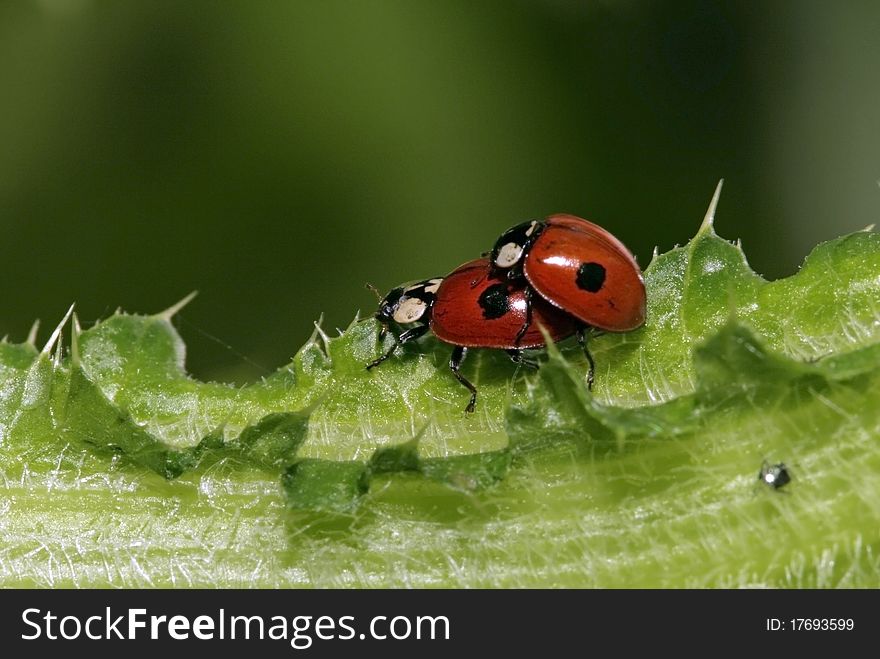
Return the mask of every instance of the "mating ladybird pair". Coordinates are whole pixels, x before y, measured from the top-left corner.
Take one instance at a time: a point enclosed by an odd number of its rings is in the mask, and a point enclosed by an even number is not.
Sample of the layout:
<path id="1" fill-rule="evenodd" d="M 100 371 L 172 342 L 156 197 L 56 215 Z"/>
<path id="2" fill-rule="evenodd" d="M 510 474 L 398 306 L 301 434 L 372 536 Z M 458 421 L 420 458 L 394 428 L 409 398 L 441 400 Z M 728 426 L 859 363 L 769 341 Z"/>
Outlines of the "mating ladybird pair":
<path id="1" fill-rule="evenodd" d="M 430 329 L 439 340 L 455 346 L 449 364 L 454 376 L 472 393 L 466 411 L 475 411 L 477 388 L 460 374 L 460 368 L 469 348 L 505 349 L 515 362 L 533 365 L 521 351 L 545 346 L 545 338 L 539 328 L 543 327 L 555 343 L 576 334 L 589 362 L 588 386 L 592 386 L 595 366 L 586 344 L 586 330 L 594 328 L 615 333 L 637 329 L 645 322 L 646 296 L 642 273 L 630 251 L 613 235 L 593 223 L 571 215 L 559 214 L 523 223 L 504 232 L 487 255 L 464 264 L 445 277 L 424 280 L 392 289 L 381 301 L 375 317 L 382 325 L 380 339 L 391 329 L 395 342 L 387 352 L 367 365 L 368 371 L 390 358 L 399 346 L 422 336 Z"/>

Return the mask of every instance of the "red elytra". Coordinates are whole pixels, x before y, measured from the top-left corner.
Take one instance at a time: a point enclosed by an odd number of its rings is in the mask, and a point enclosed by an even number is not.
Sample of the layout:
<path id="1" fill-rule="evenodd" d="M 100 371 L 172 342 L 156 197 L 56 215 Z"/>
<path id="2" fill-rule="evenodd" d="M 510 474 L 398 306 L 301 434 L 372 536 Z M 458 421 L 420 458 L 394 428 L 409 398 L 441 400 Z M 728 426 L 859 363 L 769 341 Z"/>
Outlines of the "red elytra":
<path id="1" fill-rule="evenodd" d="M 431 311 L 430 329 L 438 339 L 449 344 L 471 348 L 520 349 L 544 347 L 546 341 L 538 326 L 542 325 L 554 341 L 560 341 L 574 334 L 578 323 L 567 313 L 538 298 L 533 298 L 531 321 L 522 334 L 521 330 L 527 321 L 526 284 L 508 281 L 504 276 L 491 275 L 491 263 L 486 257 L 465 263 L 443 279 Z"/>
<path id="2" fill-rule="evenodd" d="M 632 255 L 623 243 L 602 227 L 576 216 L 557 213 L 546 218 L 538 236 L 527 248 L 524 254 L 523 272 L 528 282 L 541 297 L 587 324 L 606 331 L 623 332 L 635 329 L 644 324 L 646 317 L 646 294 L 642 272 Z"/>

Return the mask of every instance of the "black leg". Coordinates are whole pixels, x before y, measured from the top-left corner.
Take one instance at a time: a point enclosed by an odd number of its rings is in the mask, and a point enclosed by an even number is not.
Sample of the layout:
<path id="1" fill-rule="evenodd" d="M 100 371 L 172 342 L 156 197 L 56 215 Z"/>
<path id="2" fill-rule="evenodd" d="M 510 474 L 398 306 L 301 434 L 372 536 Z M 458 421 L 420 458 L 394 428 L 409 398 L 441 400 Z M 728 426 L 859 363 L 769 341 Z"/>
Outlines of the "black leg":
<path id="1" fill-rule="evenodd" d="M 524 290 L 524 295 L 526 303 L 526 318 L 525 322 L 518 332 L 515 338 L 514 344 L 518 346 L 523 337 L 527 331 L 532 322 L 531 288 L 527 285 Z"/>
<path id="2" fill-rule="evenodd" d="M 449 366 L 453 373 L 460 383 L 468 389 L 471 393 L 470 401 L 466 408 L 466 413 L 474 413 L 477 396 L 477 391 L 476 387 L 461 375 L 459 370 L 467 354 L 467 347 L 458 346 L 454 349 L 450 359 Z"/>
<path id="3" fill-rule="evenodd" d="M 384 354 L 366 365 L 366 370 L 369 370 L 379 365 L 391 357 L 396 350 L 400 344 L 398 338 L 393 334 L 394 342 L 390 349 Z"/>
<path id="4" fill-rule="evenodd" d="M 594 382 L 595 370 L 595 363 L 587 345 L 587 339 L 586 335 L 588 327 L 582 326 L 577 330 L 578 341 L 584 352 L 589 364 L 589 369 L 587 378 L 588 388 L 591 391 Z"/>
<path id="5" fill-rule="evenodd" d="M 408 329 L 399 335 L 399 337 L 393 335 L 395 340 L 394 343 L 387 352 L 367 365 L 365 369 L 369 370 L 379 365 L 391 357 L 398 347 L 410 341 L 418 338 L 425 334 L 428 329 L 428 325 L 422 325 Z"/>
<path id="6" fill-rule="evenodd" d="M 524 355 L 522 350 L 518 349 L 510 349 L 506 351 L 514 363 L 536 369 L 539 369 L 539 364 L 536 360 L 529 359 Z"/>

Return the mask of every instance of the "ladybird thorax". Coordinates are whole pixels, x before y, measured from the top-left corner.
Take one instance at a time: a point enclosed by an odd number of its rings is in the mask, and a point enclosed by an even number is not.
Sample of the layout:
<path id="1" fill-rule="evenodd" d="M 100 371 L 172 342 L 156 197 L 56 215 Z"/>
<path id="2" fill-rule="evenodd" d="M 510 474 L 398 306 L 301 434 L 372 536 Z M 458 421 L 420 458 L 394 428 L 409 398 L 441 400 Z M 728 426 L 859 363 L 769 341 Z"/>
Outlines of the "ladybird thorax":
<path id="1" fill-rule="evenodd" d="M 537 220 L 531 220 L 515 226 L 503 233 L 496 242 L 491 253 L 491 262 L 495 268 L 506 270 L 517 266 L 521 261 L 528 248 L 538 237 L 545 226 L 544 222 Z"/>
<path id="2" fill-rule="evenodd" d="M 381 302 L 375 317 L 381 322 L 386 323 L 392 322 L 402 325 L 420 322 L 427 322 L 430 310 L 436 299 L 437 290 L 442 282 L 440 277 L 398 287 L 392 290 Z"/>

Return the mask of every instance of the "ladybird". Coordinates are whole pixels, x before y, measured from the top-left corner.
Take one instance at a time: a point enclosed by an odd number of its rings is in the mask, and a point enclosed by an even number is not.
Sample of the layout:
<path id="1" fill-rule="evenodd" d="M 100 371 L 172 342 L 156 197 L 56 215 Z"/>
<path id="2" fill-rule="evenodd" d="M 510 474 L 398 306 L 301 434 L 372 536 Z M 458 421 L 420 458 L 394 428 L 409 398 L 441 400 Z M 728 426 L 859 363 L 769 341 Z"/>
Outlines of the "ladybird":
<path id="1" fill-rule="evenodd" d="M 758 480 L 764 483 L 769 487 L 778 490 L 790 482 L 791 478 L 789 471 L 784 463 L 779 463 L 772 465 L 765 460 L 763 463 L 758 475 Z"/>
<path id="2" fill-rule="evenodd" d="M 546 341 L 538 326 L 543 326 L 553 341 L 560 341 L 582 330 L 577 320 L 560 309 L 540 299 L 528 302 L 525 284 L 497 275 L 488 259 L 482 258 L 465 263 L 445 277 L 424 280 L 394 288 L 381 301 L 374 317 L 381 323 L 380 339 L 390 330 L 396 340 L 389 350 L 366 366 L 368 371 L 390 358 L 399 346 L 419 338 L 430 330 L 440 341 L 455 346 L 448 365 L 458 381 L 470 391 L 471 396 L 465 411 L 474 412 L 478 389 L 459 372 L 470 348 L 504 349 L 515 363 L 531 366 L 537 366 L 523 355 L 522 350 L 544 347 Z"/>
<path id="3" fill-rule="evenodd" d="M 490 253 L 493 271 L 513 281 L 525 280 L 529 285 L 526 291 L 527 303 L 533 299 L 532 291 L 551 304 L 567 312 L 589 327 L 611 332 L 624 332 L 636 329 L 644 324 L 646 317 L 646 293 L 642 273 L 634 257 L 620 241 L 602 227 L 573 215 L 555 214 L 541 220 L 531 220 L 512 227 L 500 236 Z M 529 322 L 528 315 L 521 331 L 523 337 Z M 589 381 L 592 385 L 592 365 Z"/>

